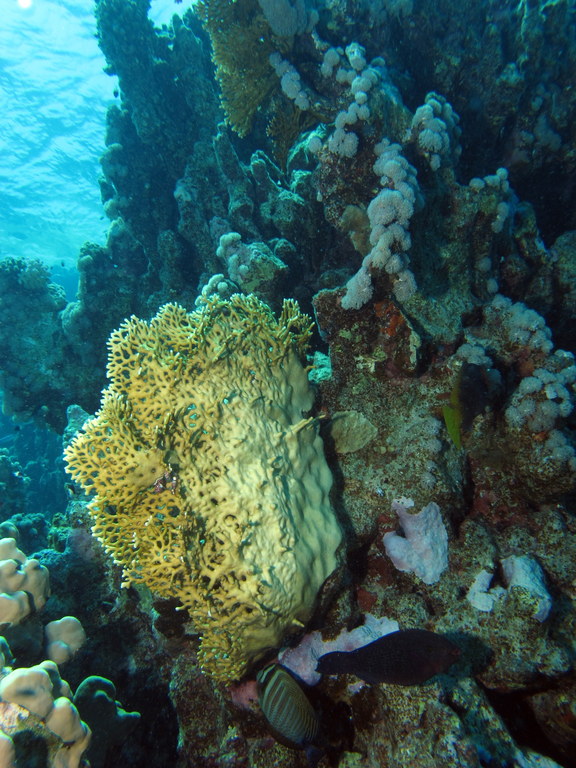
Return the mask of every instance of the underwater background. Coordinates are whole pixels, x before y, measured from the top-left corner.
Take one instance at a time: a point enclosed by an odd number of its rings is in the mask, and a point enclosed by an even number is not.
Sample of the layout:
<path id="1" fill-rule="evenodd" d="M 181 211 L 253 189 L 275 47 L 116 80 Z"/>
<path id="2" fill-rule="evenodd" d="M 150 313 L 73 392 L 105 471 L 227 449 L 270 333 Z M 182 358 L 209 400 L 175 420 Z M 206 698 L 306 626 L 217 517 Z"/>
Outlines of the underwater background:
<path id="1" fill-rule="evenodd" d="M 576 767 L 576 362 L 576 2 L 570 0 L 197 0 L 1 0 L 0 147 L 0 768 L 150 766 L 160 768 L 517 766 Z"/>

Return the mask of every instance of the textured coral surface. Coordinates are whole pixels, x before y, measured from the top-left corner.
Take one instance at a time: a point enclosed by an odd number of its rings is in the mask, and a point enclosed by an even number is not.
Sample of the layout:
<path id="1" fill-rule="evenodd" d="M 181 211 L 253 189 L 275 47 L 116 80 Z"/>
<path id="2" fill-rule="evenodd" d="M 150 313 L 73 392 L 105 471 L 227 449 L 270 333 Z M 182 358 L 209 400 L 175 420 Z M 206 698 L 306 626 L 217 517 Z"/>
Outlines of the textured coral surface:
<path id="1" fill-rule="evenodd" d="M 188 611 L 197 630 L 202 632 L 201 658 L 204 668 L 221 681 L 239 677 L 248 663 L 279 643 L 285 631 L 308 620 L 319 588 L 335 567 L 340 531 L 328 499 L 332 481 L 314 419 L 304 416 L 314 399 L 298 354 L 309 336 L 309 321 L 292 302 L 286 302 L 279 320 L 255 297 L 235 295 L 228 301 L 213 299 L 191 315 L 177 305 L 165 305 L 149 324 L 132 317 L 110 336 L 108 372 L 111 383 L 104 394 L 101 409 L 65 451 L 69 472 L 85 489 L 96 494 L 89 508 L 94 520 L 93 532 L 123 568 L 126 582 L 143 582 L 157 595 L 176 598 Z"/>

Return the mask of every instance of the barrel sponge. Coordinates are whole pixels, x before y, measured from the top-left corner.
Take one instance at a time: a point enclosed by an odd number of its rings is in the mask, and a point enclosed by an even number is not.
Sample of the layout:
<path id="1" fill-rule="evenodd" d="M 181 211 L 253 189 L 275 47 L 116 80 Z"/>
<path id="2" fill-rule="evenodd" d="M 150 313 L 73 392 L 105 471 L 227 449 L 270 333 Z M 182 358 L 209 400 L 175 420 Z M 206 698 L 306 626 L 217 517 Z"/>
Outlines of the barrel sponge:
<path id="1" fill-rule="evenodd" d="M 65 451 L 69 474 L 89 492 L 96 494 L 89 505 L 95 535 L 123 569 L 126 584 L 143 582 L 157 595 L 180 600 L 201 636 L 199 658 L 204 670 L 220 682 L 236 679 L 269 648 L 278 646 L 287 631 L 308 621 L 320 586 L 335 568 L 341 532 L 328 498 L 333 478 L 325 459 L 316 419 L 306 415 L 314 401 L 301 358 L 311 334 L 311 323 L 294 301 L 285 301 L 279 320 L 253 295 L 235 295 L 226 301 L 214 295 L 192 314 L 175 304 L 166 304 L 149 323 L 132 317 L 110 336 L 108 374 L 111 383 L 104 392 L 100 410 L 79 432 Z"/>

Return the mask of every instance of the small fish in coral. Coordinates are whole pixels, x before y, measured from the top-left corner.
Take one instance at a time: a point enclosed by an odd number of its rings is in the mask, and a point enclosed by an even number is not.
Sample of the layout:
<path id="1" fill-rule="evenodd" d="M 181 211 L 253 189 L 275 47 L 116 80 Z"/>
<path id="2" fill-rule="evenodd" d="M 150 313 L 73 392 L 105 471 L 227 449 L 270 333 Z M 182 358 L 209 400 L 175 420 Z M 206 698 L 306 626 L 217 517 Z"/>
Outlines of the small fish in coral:
<path id="1" fill-rule="evenodd" d="M 282 744 L 292 749 L 300 749 L 305 750 L 310 766 L 315 767 L 323 753 L 319 717 L 299 682 L 286 668 L 278 664 L 272 664 L 261 670 L 257 675 L 259 702 L 262 713 L 273 736 Z"/>
<path id="2" fill-rule="evenodd" d="M 318 660 L 316 670 L 322 674 L 352 674 L 371 684 L 388 683 L 400 685 L 421 685 L 435 675 L 446 671 L 459 657 L 460 651 L 456 645 L 445 637 L 430 631 L 419 629 L 407 629 L 390 633 L 351 652 L 334 652 L 323 655 Z"/>
<path id="3" fill-rule="evenodd" d="M 73 483 L 65 483 L 65 488 L 67 493 L 69 497 L 73 497 L 77 495 L 79 493 Z"/>

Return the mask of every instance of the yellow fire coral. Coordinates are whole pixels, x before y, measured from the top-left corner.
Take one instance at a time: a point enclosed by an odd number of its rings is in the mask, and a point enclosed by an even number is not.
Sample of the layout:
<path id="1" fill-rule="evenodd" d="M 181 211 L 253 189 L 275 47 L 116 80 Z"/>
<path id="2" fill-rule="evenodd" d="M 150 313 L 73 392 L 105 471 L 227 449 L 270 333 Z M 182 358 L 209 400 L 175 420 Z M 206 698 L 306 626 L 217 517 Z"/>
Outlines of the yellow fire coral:
<path id="1" fill-rule="evenodd" d="M 126 582 L 144 582 L 155 594 L 178 599 L 201 634 L 200 661 L 206 671 L 222 682 L 238 678 L 267 648 L 278 646 L 286 631 L 309 620 L 319 587 L 334 569 L 341 533 L 328 499 L 332 481 L 315 419 L 306 416 L 314 400 L 300 357 L 310 337 L 310 321 L 292 301 L 285 301 L 279 321 L 257 297 L 236 295 L 227 301 L 212 297 L 200 309 L 189 314 L 179 306 L 168 303 L 149 323 L 132 317 L 110 336 L 108 371 L 111 384 L 104 392 L 101 408 L 65 450 L 69 473 L 88 491 L 96 494 L 89 507 L 94 523 L 93 532 L 124 570 Z"/>
<path id="2" fill-rule="evenodd" d="M 274 35 L 256 0 L 200 0 L 193 7 L 205 26 L 212 43 L 212 58 L 216 68 L 216 76 L 221 88 L 221 101 L 227 121 L 239 136 L 244 137 L 250 132 L 255 114 L 271 93 L 279 87 L 279 80 L 269 62 L 269 55 L 275 52 L 287 53 L 292 44 L 292 40 Z"/>

